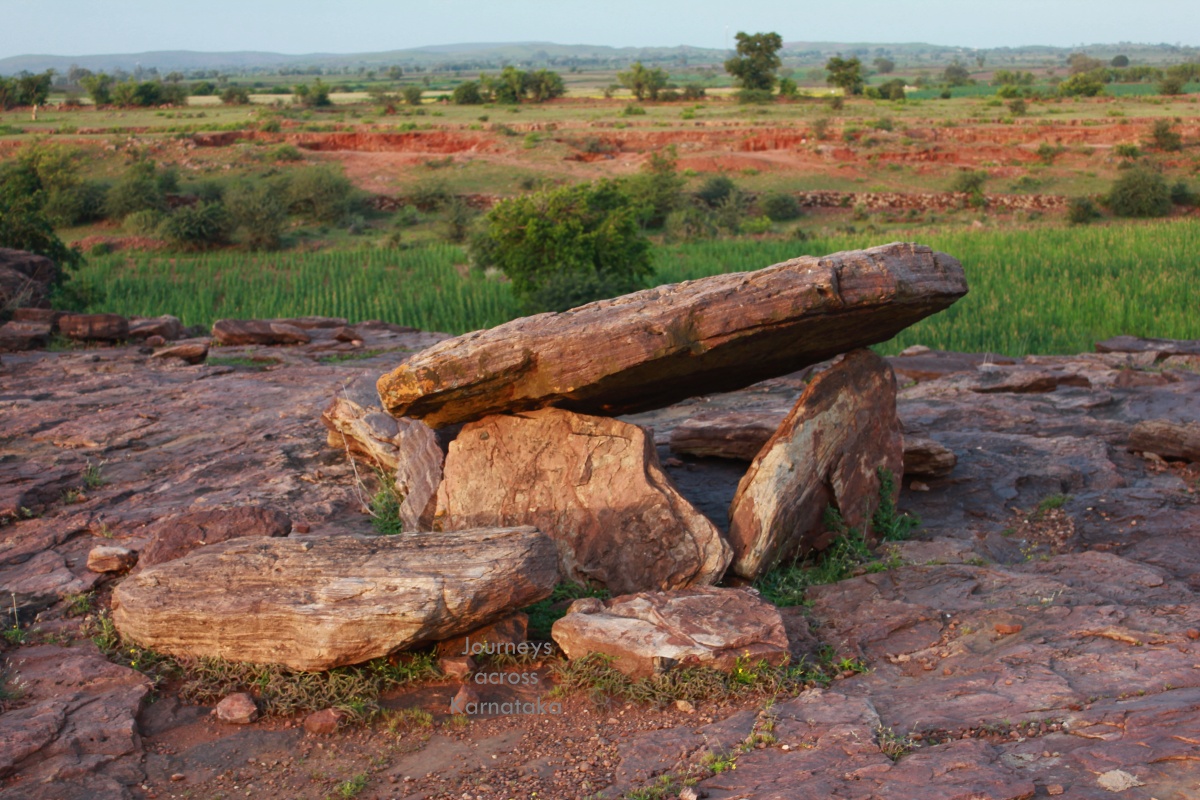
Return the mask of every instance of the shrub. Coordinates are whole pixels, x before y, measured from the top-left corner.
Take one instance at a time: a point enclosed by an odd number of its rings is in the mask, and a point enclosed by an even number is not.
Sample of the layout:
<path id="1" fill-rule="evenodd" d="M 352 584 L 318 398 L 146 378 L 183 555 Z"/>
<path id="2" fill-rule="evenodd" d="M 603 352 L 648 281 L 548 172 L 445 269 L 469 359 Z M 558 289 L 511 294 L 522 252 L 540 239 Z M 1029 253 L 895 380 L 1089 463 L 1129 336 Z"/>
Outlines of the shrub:
<path id="1" fill-rule="evenodd" d="M 332 102 L 330 98 L 330 87 L 318 78 L 311 84 L 300 84 L 295 87 L 294 92 L 297 101 L 302 105 L 310 108 L 331 106 Z"/>
<path id="2" fill-rule="evenodd" d="M 165 218 L 164 212 L 158 209 L 142 209 L 132 212 L 124 217 L 123 226 L 125 230 L 134 235 L 143 236 L 157 236 L 159 227 Z"/>
<path id="3" fill-rule="evenodd" d="M 696 194 L 696 198 L 711 208 L 716 208 L 729 196 L 737 191 L 736 184 L 726 175 L 716 175 L 707 179 Z"/>
<path id="4" fill-rule="evenodd" d="M 268 151 L 268 160 L 279 162 L 294 162 L 303 160 L 303 155 L 298 148 L 290 144 L 282 144 Z"/>
<path id="5" fill-rule="evenodd" d="M 167 216 L 158 227 L 158 234 L 176 247 L 187 250 L 202 250 L 227 243 L 233 226 L 231 217 L 223 204 L 210 202 L 180 207 Z"/>
<path id="6" fill-rule="evenodd" d="M 893 79 L 881 84 L 878 88 L 878 92 L 883 99 L 894 100 L 905 100 L 905 81 L 901 79 Z"/>
<path id="7" fill-rule="evenodd" d="M 706 96 L 706 91 L 704 87 L 697 83 L 690 83 L 685 85 L 682 91 L 682 99 L 692 101 L 700 100 Z"/>
<path id="8" fill-rule="evenodd" d="M 736 93 L 736 98 L 738 103 L 745 104 L 760 104 L 772 102 L 774 97 L 770 89 L 761 89 L 741 88 Z"/>
<path id="9" fill-rule="evenodd" d="M 151 161 L 143 160 L 134 163 L 108 191 L 105 200 L 105 214 L 111 218 L 122 219 L 131 214 L 140 211 L 163 211 L 166 207 L 163 185 L 164 181 Z"/>
<path id="10" fill-rule="evenodd" d="M 56 235 L 52 225 L 43 212 L 40 188 L 36 173 L 26 166 L 16 163 L 0 163 L 0 247 L 4 247 L 25 250 L 49 257 L 61 267 L 59 280 L 65 280 L 66 268 L 77 266 L 82 262 L 82 255 L 78 249 L 67 247 Z"/>
<path id="11" fill-rule="evenodd" d="M 1027 104 L 1025 100 L 1021 98 L 1017 98 L 1012 100 L 1008 103 L 1008 107 L 1011 113 L 1015 116 L 1024 116 L 1027 112 Z"/>
<path id="12" fill-rule="evenodd" d="M 401 91 L 405 103 L 411 106 L 421 106 L 423 93 L 422 87 L 412 84 L 410 84 L 403 87 Z"/>
<path id="13" fill-rule="evenodd" d="M 664 151 L 653 152 L 638 174 L 624 181 L 625 191 L 639 208 L 643 225 L 649 228 L 661 228 L 665 223 L 667 216 L 682 205 L 683 199 L 682 191 L 685 181 L 677 172 L 674 148 L 669 148 Z"/>
<path id="14" fill-rule="evenodd" d="M 1119 216 L 1140 218 L 1164 216 L 1170 213 L 1172 207 L 1171 193 L 1163 176 L 1156 171 L 1142 167 L 1128 170 L 1117 179 L 1109 193 L 1108 204 L 1112 211 Z"/>
<path id="15" fill-rule="evenodd" d="M 1071 224 L 1087 224 L 1095 220 L 1100 218 L 1101 214 L 1093 202 L 1089 198 L 1081 197 L 1074 197 L 1069 200 L 1068 209 L 1068 219 Z"/>
<path id="16" fill-rule="evenodd" d="M 1150 139 L 1147 145 L 1165 151 L 1179 151 L 1182 146 L 1182 136 L 1175 130 L 1167 119 L 1159 119 L 1153 124 L 1150 133 Z"/>
<path id="17" fill-rule="evenodd" d="M 1119 143 L 1113 146 L 1113 153 L 1119 157 L 1129 159 L 1136 159 L 1140 154 L 1140 150 L 1137 145 L 1129 143 Z"/>
<path id="18" fill-rule="evenodd" d="M 294 172 L 287 188 L 286 198 L 289 210 L 318 222 L 337 223 L 342 221 L 351 210 L 354 198 L 354 187 L 348 179 L 334 168 L 327 166 L 318 166 Z"/>
<path id="19" fill-rule="evenodd" d="M 1058 93 L 1063 96 L 1076 97 L 1074 96 L 1093 97 L 1102 94 L 1104 90 L 1104 83 L 1097 73 L 1087 72 L 1073 75 L 1058 86 Z"/>
<path id="20" fill-rule="evenodd" d="M 250 94 L 247 88 L 239 86 L 230 86 L 221 93 L 221 100 L 224 105 L 246 105 L 250 103 Z"/>
<path id="21" fill-rule="evenodd" d="M 762 211 L 772 222 L 782 222 L 796 219 L 801 216 L 801 208 L 795 196 L 785 193 L 774 193 L 767 196 L 762 202 Z"/>
<path id="22" fill-rule="evenodd" d="M 1052 164 L 1057 157 L 1066 149 L 1060 145 L 1052 145 L 1043 141 L 1038 147 L 1035 152 L 1039 159 L 1048 164 Z"/>
<path id="23" fill-rule="evenodd" d="M 547 309 L 546 303 L 581 302 L 639 289 L 652 272 L 649 243 L 639 230 L 637 206 L 616 182 L 602 181 L 506 199 L 496 204 L 487 215 L 488 257 L 510 278 L 514 292 L 529 310 Z"/>
<path id="24" fill-rule="evenodd" d="M 963 171 L 957 174 L 951 184 L 951 191 L 970 194 L 981 194 L 983 186 L 989 174 L 985 171 L 979 171 Z"/>
<path id="25" fill-rule="evenodd" d="M 819 140 L 825 140 L 828 135 L 830 120 L 824 117 L 821 117 L 814 120 L 811 125 L 811 133 L 813 137 Z"/>
<path id="26" fill-rule="evenodd" d="M 667 216 L 664 226 L 665 233 L 668 239 L 676 242 L 715 238 L 718 231 L 711 212 L 700 206 L 692 205 L 683 209 L 673 212 Z"/>
<path id="27" fill-rule="evenodd" d="M 409 199 L 422 212 L 436 211 L 446 204 L 452 197 L 444 180 L 438 179 L 425 179 L 412 187 L 409 194 Z"/>
<path id="28" fill-rule="evenodd" d="M 1165 77 L 1159 82 L 1158 87 L 1159 94 L 1167 96 L 1173 96 L 1183 94 L 1185 83 L 1184 79 L 1178 76 L 1170 75 Z"/>
<path id="29" fill-rule="evenodd" d="M 460 243 L 466 240 L 475 211 L 462 198 L 454 197 L 445 206 L 445 228 L 446 238 L 452 243 Z"/>
<path id="30" fill-rule="evenodd" d="M 485 101 L 481 91 L 481 84 L 477 81 L 467 81 L 456 86 L 451 95 L 451 102 L 457 105 L 474 105 L 481 104 Z"/>
<path id="31" fill-rule="evenodd" d="M 287 216 L 287 209 L 282 198 L 284 187 L 277 182 L 254 182 L 244 181 L 232 186 L 225 194 L 225 204 L 233 230 L 249 248 L 256 250 L 273 250 L 279 248 Z"/>
<path id="32" fill-rule="evenodd" d="M 107 187 L 99 182 L 87 181 L 71 187 L 52 188 L 46 195 L 44 209 L 47 218 L 56 226 L 72 226 L 103 219 Z"/>
<path id="33" fill-rule="evenodd" d="M 1198 198 L 1196 194 L 1191 191 L 1187 183 L 1183 179 L 1173 183 L 1170 189 L 1170 194 L 1171 200 L 1174 204 L 1188 206 L 1196 205 Z"/>
<path id="34" fill-rule="evenodd" d="M 647 113 L 644 107 L 631 103 L 625 106 L 621 112 L 621 116 L 631 116 L 644 115 Z"/>

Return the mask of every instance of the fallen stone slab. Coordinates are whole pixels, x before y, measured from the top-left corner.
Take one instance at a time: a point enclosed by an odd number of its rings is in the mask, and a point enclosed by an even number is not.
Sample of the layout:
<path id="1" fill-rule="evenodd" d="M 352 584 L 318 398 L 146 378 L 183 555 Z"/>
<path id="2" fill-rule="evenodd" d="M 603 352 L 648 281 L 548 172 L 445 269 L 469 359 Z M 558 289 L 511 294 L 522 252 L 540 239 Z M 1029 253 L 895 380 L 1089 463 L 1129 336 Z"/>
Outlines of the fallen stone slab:
<path id="1" fill-rule="evenodd" d="M 363 662 L 416 645 L 448 638 L 480 627 L 549 596 L 558 579 L 556 551 L 550 539 L 531 527 L 448 532 L 435 535 L 371 536 L 343 535 L 236 539 L 203 548 L 183 558 L 141 571 L 122 582 L 113 594 L 113 619 L 122 636 L 136 644 L 180 656 L 213 656 L 235 661 L 283 665 L 296 670 L 314 671 Z"/>
<path id="2" fill-rule="evenodd" d="M 676 426 L 670 435 L 670 449 L 676 453 L 700 457 L 713 457 L 747 461 L 752 461 L 787 416 L 789 409 L 781 408 L 769 411 L 735 412 L 690 419 Z M 958 460 L 952 451 L 932 439 L 908 436 L 903 436 L 903 467 L 905 477 L 932 478 L 943 477 L 952 471 Z"/>
<path id="3" fill-rule="evenodd" d="M 139 570 L 180 558 L 198 548 L 242 537 L 277 537 L 288 536 L 293 524 L 286 514 L 276 509 L 258 506 L 242 506 L 228 509 L 217 509 L 189 512 L 165 518 L 148 526 L 143 535 L 149 538 L 149 544 L 143 549 L 138 560 Z"/>
<path id="4" fill-rule="evenodd" d="M 631 677 L 640 678 L 687 666 L 704 666 L 729 671 L 741 663 L 755 664 L 762 660 L 778 665 L 789 657 L 788 640 L 779 610 L 750 591 L 742 589 L 701 587 L 661 592 L 647 592 L 617 597 L 606 601 L 593 597 L 574 601 L 565 616 L 554 623 L 551 636 L 572 661 L 597 652 L 612 657 L 612 666 Z"/>
<path id="5" fill-rule="evenodd" d="M 168 341 L 182 338 L 184 329 L 182 323 L 177 317 L 170 315 L 164 315 L 153 318 L 132 318 L 129 325 L 128 338 L 133 339 L 146 339 L 153 336 L 159 336 Z"/>
<path id="6" fill-rule="evenodd" d="M 742 578 L 755 579 L 783 560 L 795 558 L 828 545 L 833 535 L 822 520 L 829 506 L 838 511 L 847 527 L 864 531 L 879 501 L 880 481 L 877 471 L 881 467 L 898 476 L 902 469 L 902 438 L 896 410 L 895 378 L 887 362 L 867 349 L 855 350 L 811 381 L 793 409 L 753 462 L 740 483 L 730 508 L 729 540 L 734 552 L 733 571 Z"/>
<path id="7" fill-rule="evenodd" d="M 137 553 L 129 548 L 114 546 L 96 546 L 89 551 L 87 562 L 88 569 L 97 573 L 111 573 L 122 572 L 131 568 L 137 561 Z"/>
<path id="8" fill-rule="evenodd" d="M 1097 353 L 1154 353 L 1156 358 L 1160 360 L 1169 356 L 1200 355 L 1200 340 L 1180 340 L 1156 338 L 1144 338 L 1129 336 L 1118 336 L 1096 343 L 1095 348 Z"/>
<path id="9" fill-rule="evenodd" d="M 730 549 L 714 525 L 681 496 L 660 466 L 653 442 L 642 428 L 619 420 L 583 415 L 557 409 L 543 409 L 516 415 L 496 415 L 466 425 L 450 445 L 437 498 L 436 524 L 448 530 L 493 525 L 533 525 L 550 536 L 558 547 L 562 577 L 580 583 L 601 585 L 616 593 L 712 584 L 721 579 L 730 558 Z"/>
<path id="10" fill-rule="evenodd" d="M 786 374 L 856 348 L 884 341 L 915 322 L 951 305 L 968 290 L 960 263 L 953 258 L 920 245 L 896 243 L 867 250 L 798 258 L 753 272 L 721 275 L 642 291 L 555 314 L 542 314 L 448 340 L 416 355 L 378 381 L 384 408 L 393 415 L 419 418 L 436 428 L 493 414 L 554 406 L 584 413 L 612 416 L 662 407 L 691 396 L 738 389 L 764 379 Z"/>
<path id="11" fill-rule="evenodd" d="M 205 361 L 208 355 L 209 347 L 208 343 L 186 343 L 164 348 L 153 353 L 153 357 L 160 359 L 178 359 L 190 364 L 199 364 Z"/>
<path id="12" fill-rule="evenodd" d="M 0 328 L 0 351 L 13 352 L 18 352 L 45 348 L 48 344 L 52 331 L 52 325 L 46 323 L 14 321 L 5 322 Z"/>
<path id="13" fill-rule="evenodd" d="M 129 320 L 123 316 L 115 314 L 65 314 L 59 319 L 58 326 L 61 333 L 71 339 L 82 341 L 119 341 L 129 337 Z"/>
<path id="14" fill-rule="evenodd" d="M 306 344 L 311 342 L 311 336 L 298 326 L 286 322 L 271 320 L 244 320 L 222 319 L 213 323 L 212 336 L 219 344 L 227 346 L 240 345 L 279 345 Z"/>
<path id="15" fill-rule="evenodd" d="M 398 512 L 404 531 L 428 531 L 432 529 L 436 505 L 437 489 L 442 480 L 445 456 L 432 429 L 418 420 L 392 417 L 381 410 L 373 377 L 362 376 L 339 387 L 334 399 L 321 415 L 321 421 L 329 431 L 327 442 L 331 447 L 345 450 L 348 455 L 393 476 L 396 492 L 402 499 Z"/>
<path id="16" fill-rule="evenodd" d="M 1153 453 L 1166 459 L 1181 459 L 1193 462 L 1200 461 L 1200 423 L 1178 424 L 1163 420 L 1149 420 L 1136 423 L 1130 433 L 1128 449 L 1135 452 Z"/>

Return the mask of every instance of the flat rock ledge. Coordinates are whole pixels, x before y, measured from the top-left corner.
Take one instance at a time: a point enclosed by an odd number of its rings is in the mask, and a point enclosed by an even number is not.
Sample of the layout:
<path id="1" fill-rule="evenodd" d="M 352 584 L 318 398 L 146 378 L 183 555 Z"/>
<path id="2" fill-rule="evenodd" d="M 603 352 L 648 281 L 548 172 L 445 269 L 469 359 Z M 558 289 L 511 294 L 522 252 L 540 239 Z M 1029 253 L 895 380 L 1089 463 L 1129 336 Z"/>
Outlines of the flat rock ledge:
<path id="1" fill-rule="evenodd" d="M 122 636 L 136 644 L 178 656 L 213 656 L 235 661 L 283 665 L 296 670 L 316 671 L 360 663 L 420 644 L 449 638 L 488 624 L 548 596 L 558 580 L 557 552 L 551 539 L 530 526 L 448 532 L 435 535 L 369 536 L 348 535 L 234 539 L 197 550 L 182 558 L 147 569 L 125 580 L 113 594 L 113 619 Z"/>
<path id="2" fill-rule="evenodd" d="M 583 413 L 613 416 L 663 407 L 692 396 L 734 390 L 888 339 L 919 320 L 949 306 L 968 291 L 960 262 L 920 244 L 895 243 L 867 250 L 797 258 L 752 272 L 728 274 L 650 289 L 559 313 L 541 314 L 451 339 L 417 354 L 379 380 L 378 388 L 385 410 L 394 415 L 418 418 L 435 428 L 478 419 L 487 415 L 553 406 Z"/>
<path id="3" fill-rule="evenodd" d="M 779 665 L 789 656 L 788 639 L 779 610 L 749 590 L 711 587 L 700 587 L 662 592 L 647 592 L 617 597 L 605 602 L 593 597 L 574 601 L 565 616 L 553 624 L 552 637 L 572 661 L 597 652 L 612 657 L 613 667 L 634 678 L 646 677 L 684 666 L 704 666 L 731 671 L 741 659 L 753 664 L 763 660 Z"/>

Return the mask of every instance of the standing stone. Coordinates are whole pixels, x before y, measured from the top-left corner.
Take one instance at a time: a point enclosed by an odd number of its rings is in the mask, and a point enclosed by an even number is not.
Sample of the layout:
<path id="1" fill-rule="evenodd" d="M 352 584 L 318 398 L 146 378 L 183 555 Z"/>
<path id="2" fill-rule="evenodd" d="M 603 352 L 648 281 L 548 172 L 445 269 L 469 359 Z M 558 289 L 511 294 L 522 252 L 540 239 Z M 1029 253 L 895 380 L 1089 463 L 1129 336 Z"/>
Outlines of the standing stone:
<path id="1" fill-rule="evenodd" d="M 594 417 L 556 409 L 543 409 L 522 414 L 492 416 L 465 426 L 449 448 L 443 481 L 438 491 L 436 521 L 444 530 L 495 525 L 535 525 L 557 543 L 562 577 L 578 582 L 599 584 L 616 593 L 712 584 L 721 579 L 730 558 L 730 549 L 715 526 L 680 495 L 660 466 L 652 439 L 638 426 L 610 418 Z"/>
<path id="2" fill-rule="evenodd" d="M 915 244 L 895 243 L 866 250 L 795 259 L 753 272 L 727 274 L 650 289 L 558 313 L 540 314 L 448 340 L 414 355 L 379 381 L 379 394 L 388 413 L 422 419 L 434 429 L 491 415 L 553 406 L 583 413 L 613 416 L 658 408 L 696 395 L 735 390 L 768 378 L 787 374 L 856 348 L 885 341 L 913 323 L 949 306 L 968 291 L 961 265 L 952 257 Z"/>
<path id="3" fill-rule="evenodd" d="M 888 363 L 866 349 L 854 351 L 812 380 L 787 418 L 757 456 L 739 485 L 730 510 L 730 542 L 734 550 L 733 570 L 741 577 L 755 579 L 778 563 L 826 546 L 831 538 L 822 521 L 828 506 L 838 511 L 847 526 L 863 531 L 879 501 L 880 482 L 876 470 L 881 466 L 899 477 L 902 469 L 902 445 L 900 424 L 896 414 L 896 381 Z"/>

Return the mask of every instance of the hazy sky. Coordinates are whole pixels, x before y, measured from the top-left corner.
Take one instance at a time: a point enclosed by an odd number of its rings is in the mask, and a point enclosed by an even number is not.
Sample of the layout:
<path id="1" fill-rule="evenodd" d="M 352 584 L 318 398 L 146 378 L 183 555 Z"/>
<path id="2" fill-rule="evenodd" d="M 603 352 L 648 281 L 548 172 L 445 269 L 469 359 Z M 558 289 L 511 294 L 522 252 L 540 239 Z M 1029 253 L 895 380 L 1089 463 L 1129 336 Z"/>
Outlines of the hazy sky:
<path id="1" fill-rule="evenodd" d="M 1196 0 L 910 0 L 854 0 L 848 3 L 763 0 L 590 0 L 325 0 L 321 2 L 265 0 L 0 0 L 0 57 L 23 54 L 77 55 L 183 49 L 213 51 L 258 50 L 298 54 L 312 52 L 366 52 L 462 42 L 550 41 L 565 44 L 643 45 L 724 47 L 734 31 L 778 31 L 786 41 L 922 42 L 973 47 L 1131 42 L 1199 44 L 1200 14 Z"/>

